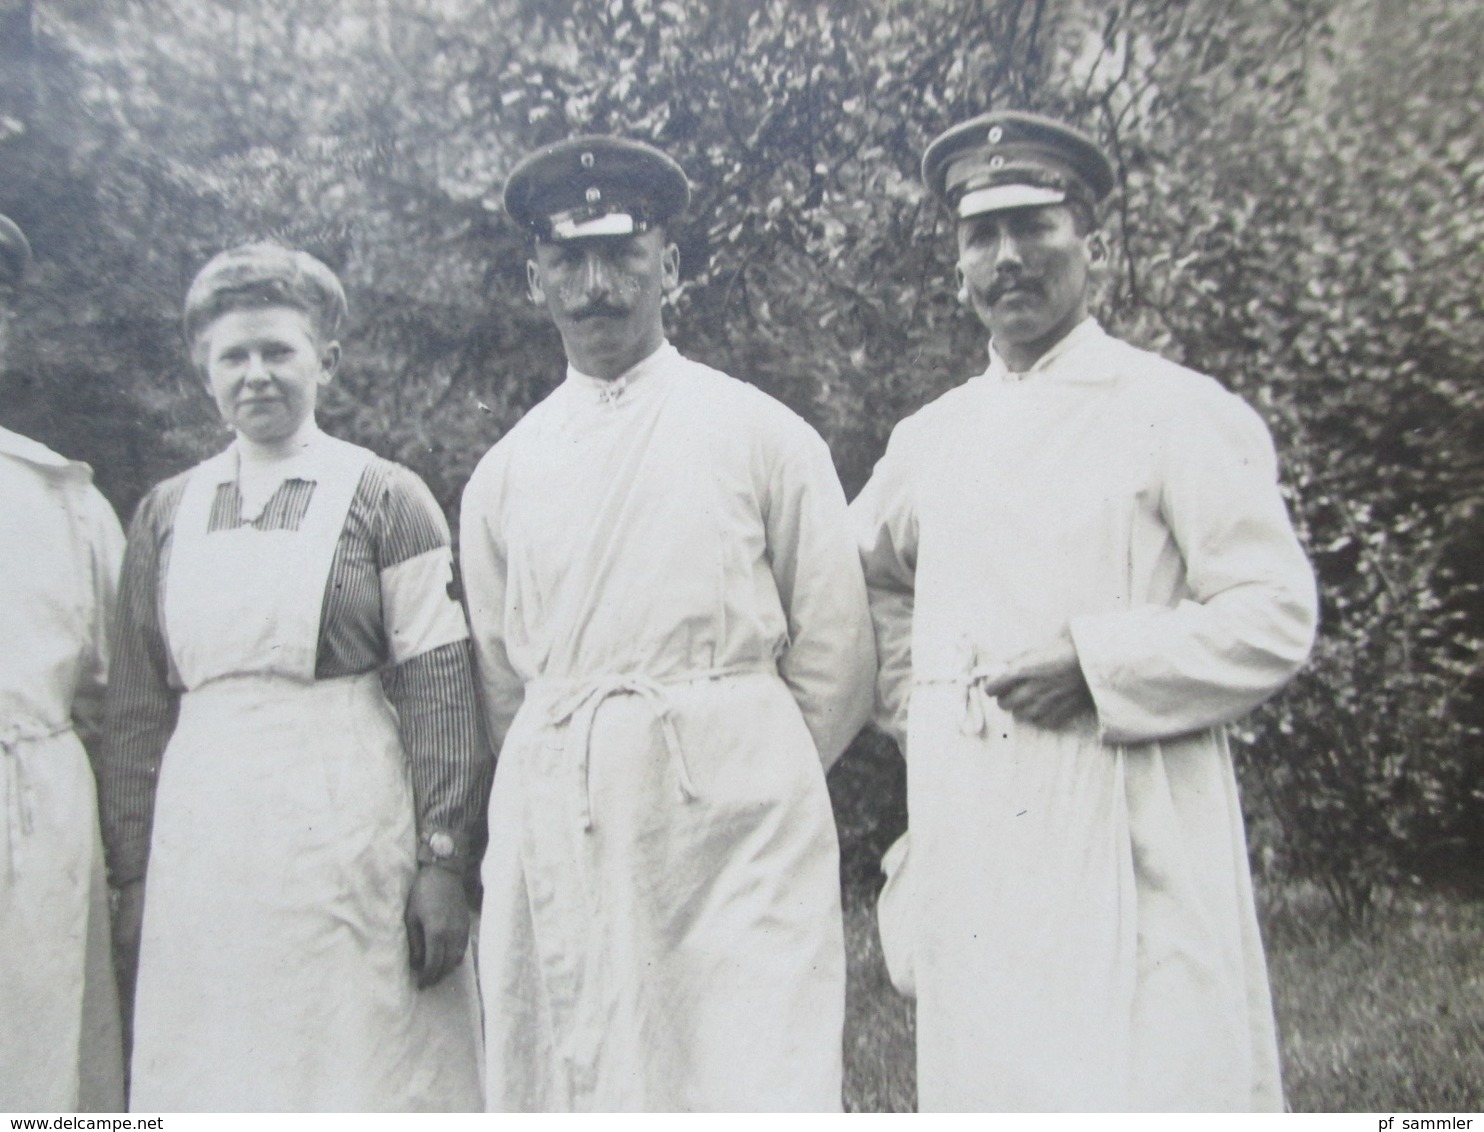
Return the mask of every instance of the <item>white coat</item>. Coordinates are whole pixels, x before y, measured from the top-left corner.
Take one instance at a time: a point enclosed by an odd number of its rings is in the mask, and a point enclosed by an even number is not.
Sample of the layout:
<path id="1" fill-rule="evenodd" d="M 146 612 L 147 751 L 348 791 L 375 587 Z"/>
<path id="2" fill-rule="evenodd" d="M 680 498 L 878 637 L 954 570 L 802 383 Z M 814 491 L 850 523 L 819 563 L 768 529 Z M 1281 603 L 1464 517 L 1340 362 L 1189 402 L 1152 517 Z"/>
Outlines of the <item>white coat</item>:
<path id="1" fill-rule="evenodd" d="M 866 718 L 874 669 L 869 619 L 841 491 L 824 443 L 803 421 L 757 390 L 682 357 L 667 345 L 611 385 L 575 373 L 485 456 L 463 496 L 461 552 L 480 679 L 500 754 L 492 793 L 480 953 L 491 1109 L 839 1109 L 845 974 L 836 839 L 823 773 Z"/>
<path id="2" fill-rule="evenodd" d="M 1211 380 L 1113 339 L 1088 319 L 1024 375 L 1009 375 L 1002 361 L 902 422 L 854 510 L 882 663 L 879 693 L 884 721 L 905 744 L 911 849 L 894 882 L 882 936 L 909 959 L 917 997 L 919 1100 L 923 1110 L 1262 1110 L 1283 1106 L 1274 1026 L 1233 771 L 1223 727 L 1281 687 L 1307 655 L 1315 626 L 1315 584 L 1278 492 L 1273 446 L 1255 413 Z M 1015 721 L 979 690 L 1017 652 L 1045 645 L 1069 627 L 1097 714 L 1058 732 Z"/>
<path id="3" fill-rule="evenodd" d="M 123 547 L 123 535 L 111 508 L 91 483 L 91 471 L 16 433 L 0 428 L 0 674 L 0 929 L 0 1000 L 7 1020 L 0 1027 L 0 1111 L 116 1111 L 123 1105 L 120 1030 L 112 970 L 95 780 L 83 744 L 97 741 L 109 652 L 109 627 Z"/>

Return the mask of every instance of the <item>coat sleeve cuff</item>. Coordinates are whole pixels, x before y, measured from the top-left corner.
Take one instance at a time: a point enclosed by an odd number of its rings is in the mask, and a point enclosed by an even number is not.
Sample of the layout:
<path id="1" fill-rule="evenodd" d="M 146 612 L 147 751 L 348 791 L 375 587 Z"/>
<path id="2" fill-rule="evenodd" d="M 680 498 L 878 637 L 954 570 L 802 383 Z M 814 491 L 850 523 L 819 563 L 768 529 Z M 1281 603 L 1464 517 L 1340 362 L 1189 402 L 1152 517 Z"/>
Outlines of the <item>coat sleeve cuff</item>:
<path id="1" fill-rule="evenodd" d="M 1137 739 L 1129 728 L 1126 716 L 1127 700 L 1119 688 L 1120 661 L 1117 637 L 1121 628 L 1126 630 L 1127 618 L 1121 614 L 1095 614 L 1072 618 L 1069 629 L 1083 675 L 1094 703 L 1100 739 L 1106 742 L 1128 742 Z"/>

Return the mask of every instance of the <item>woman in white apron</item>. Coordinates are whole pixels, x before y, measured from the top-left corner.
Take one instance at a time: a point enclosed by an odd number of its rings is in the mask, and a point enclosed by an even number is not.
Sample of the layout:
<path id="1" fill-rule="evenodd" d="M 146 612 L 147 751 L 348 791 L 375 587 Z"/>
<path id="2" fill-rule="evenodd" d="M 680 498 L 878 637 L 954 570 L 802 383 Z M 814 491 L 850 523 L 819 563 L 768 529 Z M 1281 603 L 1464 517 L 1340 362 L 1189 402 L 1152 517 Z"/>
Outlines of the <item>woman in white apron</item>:
<path id="1" fill-rule="evenodd" d="M 488 769 L 475 714 L 467 630 L 454 583 L 446 522 L 427 489 L 412 473 L 316 429 L 316 393 L 337 368 L 344 295 L 330 270 L 304 253 L 258 243 L 221 254 L 202 270 L 186 299 L 186 331 L 209 391 L 238 438 L 223 452 L 153 490 L 135 515 L 125 560 L 102 807 L 111 878 L 121 891 L 117 935 L 126 960 L 136 946 L 131 1105 L 137 1111 L 467 1110 L 480 1108 L 478 1026 L 462 880 L 481 818 Z"/>

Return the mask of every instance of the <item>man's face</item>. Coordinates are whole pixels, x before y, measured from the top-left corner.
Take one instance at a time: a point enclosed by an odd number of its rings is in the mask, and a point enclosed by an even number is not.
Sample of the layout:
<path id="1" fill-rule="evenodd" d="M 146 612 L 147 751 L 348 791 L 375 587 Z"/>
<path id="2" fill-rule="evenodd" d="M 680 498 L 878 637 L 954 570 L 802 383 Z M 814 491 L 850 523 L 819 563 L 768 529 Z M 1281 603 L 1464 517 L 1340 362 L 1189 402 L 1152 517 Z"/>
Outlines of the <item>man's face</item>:
<path id="1" fill-rule="evenodd" d="M 545 305 L 563 339 L 569 361 L 580 371 L 604 379 L 614 378 L 658 348 L 663 339 L 662 304 L 665 293 L 678 282 L 679 254 L 675 244 L 666 242 L 664 231 L 654 230 L 632 235 L 586 237 L 573 240 L 538 243 L 527 268 L 532 299 Z"/>
<path id="2" fill-rule="evenodd" d="M 1094 233 L 1079 234 L 1076 216 L 1070 207 L 1058 204 L 1002 210 L 964 219 L 958 225 L 959 267 L 969 302 L 991 334 L 995 348 L 1013 369 L 1027 368 L 1086 316 L 1091 264 L 1103 257 L 1101 239 Z"/>

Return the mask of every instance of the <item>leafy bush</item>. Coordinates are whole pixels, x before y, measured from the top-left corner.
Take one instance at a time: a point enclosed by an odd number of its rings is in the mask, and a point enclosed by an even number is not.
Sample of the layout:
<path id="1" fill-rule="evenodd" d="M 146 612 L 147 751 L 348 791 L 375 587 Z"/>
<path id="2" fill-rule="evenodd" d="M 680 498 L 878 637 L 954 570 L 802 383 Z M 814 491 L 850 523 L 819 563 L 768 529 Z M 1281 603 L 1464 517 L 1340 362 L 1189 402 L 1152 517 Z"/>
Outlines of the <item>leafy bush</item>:
<path id="1" fill-rule="evenodd" d="M 1325 621 L 1315 662 L 1289 693 L 1250 722 L 1243 765 L 1265 867 L 1318 879 L 1358 918 L 1376 883 L 1484 852 L 1478 563 L 1484 545 L 1484 319 L 1484 146 L 1476 71 L 1484 29 L 1468 0 L 1119 0 L 479 0 L 259 0 L 233 5 L 166 0 L 8 0 L 0 9 L 0 205 L 32 234 L 39 266 L 21 309 L 6 421 L 97 465 L 102 488 L 125 513 L 150 484 L 222 444 L 223 435 L 178 342 L 178 306 L 194 270 L 224 244 L 268 234 L 309 248 L 341 272 L 353 303 L 346 366 L 322 412 L 327 427 L 417 469 L 451 511 L 473 462 L 563 374 L 558 338 L 525 296 L 523 242 L 498 211 L 503 174 L 531 146 L 581 130 L 650 137 L 679 158 L 695 181 L 695 205 L 680 231 L 684 279 L 668 324 L 679 348 L 757 384 L 798 409 L 827 436 L 849 493 L 862 484 L 896 420 L 982 366 L 983 331 L 954 299 L 949 224 L 921 187 L 916 167 L 925 143 L 948 124 L 995 105 L 1044 110 L 1083 123 L 1107 141 L 1124 185 L 1106 220 L 1122 249 L 1100 307 L 1115 332 L 1215 375 L 1252 401 L 1275 430 L 1291 506 L 1321 574 Z M 835 777 L 847 841 L 871 850 L 900 819 L 901 782 L 888 748 L 868 738 Z"/>

